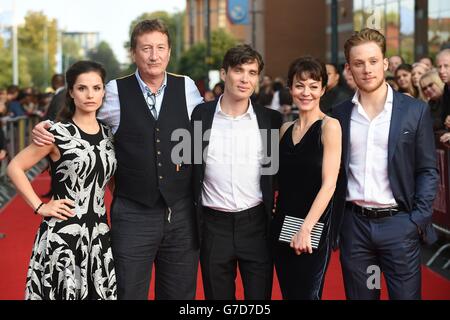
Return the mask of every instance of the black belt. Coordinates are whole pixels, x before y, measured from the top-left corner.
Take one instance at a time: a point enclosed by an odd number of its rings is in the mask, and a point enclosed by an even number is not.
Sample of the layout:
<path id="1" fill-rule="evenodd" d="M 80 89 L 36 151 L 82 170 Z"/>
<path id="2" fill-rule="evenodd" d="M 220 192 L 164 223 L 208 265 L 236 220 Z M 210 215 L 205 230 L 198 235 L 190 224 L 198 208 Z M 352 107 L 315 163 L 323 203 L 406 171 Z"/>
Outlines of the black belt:
<path id="1" fill-rule="evenodd" d="M 401 211 L 399 207 L 398 206 L 386 208 L 374 208 L 362 207 L 354 203 L 350 202 L 346 202 L 346 207 L 350 209 L 355 213 L 359 215 L 367 218 L 374 219 L 382 218 L 392 216 L 396 214 Z"/>

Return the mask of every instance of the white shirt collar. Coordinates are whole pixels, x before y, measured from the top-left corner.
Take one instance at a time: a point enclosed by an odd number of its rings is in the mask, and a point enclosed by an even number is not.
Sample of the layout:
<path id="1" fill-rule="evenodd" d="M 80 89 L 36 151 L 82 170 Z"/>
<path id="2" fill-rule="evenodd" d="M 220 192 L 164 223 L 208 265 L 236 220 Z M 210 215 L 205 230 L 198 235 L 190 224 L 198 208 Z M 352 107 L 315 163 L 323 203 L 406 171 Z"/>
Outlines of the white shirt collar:
<path id="1" fill-rule="evenodd" d="M 247 111 L 243 114 L 236 117 L 231 116 L 225 113 L 222 109 L 221 104 L 221 100 L 223 95 L 221 95 L 218 100 L 216 107 L 215 114 L 218 114 L 232 120 L 238 120 L 246 118 L 252 120 L 256 115 L 250 99 L 248 99 L 249 103 L 249 105 Z"/>
<path id="2" fill-rule="evenodd" d="M 388 89 L 387 94 L 386 100 L 384 106 L 384 111 L 391 113 L 393 105 L 393 90 L 390 85 L 386 83 Z M 359 100 L 360 96 L 359 91 L 359 89 L 357 89 L 352 99 L 352 102 L 355 106 L 362 107 L 362 106 Z"/>
<path id="3" fill-rule="evenodd" d="M 66 88 L 63 86 L 58 88 L 57 88 L 54 93 L 55 96 L 57 94 Z"/>
<path id="4" fill-rule="evenodd" d="M 136 69 L 135 75 L 137 79 L 143 93 L 145 94 L 146 92 L 146 88 L 152 92 L 150 89 L 142 79 L 139 74 L 138 69 Z M 157 96 L 163 91 L 167 84 L 167 72 L 165 72 L 164 75 L 164 79 L 162 84 L 155 94 Z"/>

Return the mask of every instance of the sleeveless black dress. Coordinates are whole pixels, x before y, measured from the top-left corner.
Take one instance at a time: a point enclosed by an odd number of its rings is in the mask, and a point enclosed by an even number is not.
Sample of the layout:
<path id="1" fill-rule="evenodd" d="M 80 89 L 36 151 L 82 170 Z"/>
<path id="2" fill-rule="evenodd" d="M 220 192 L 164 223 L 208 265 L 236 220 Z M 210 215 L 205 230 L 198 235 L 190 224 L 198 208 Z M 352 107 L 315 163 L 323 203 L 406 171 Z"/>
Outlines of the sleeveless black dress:
<path id="1" fill-rule="evenodd" d="M 108 127 L 101 124 L 98 134 L 86 134 L 71 121 L 55 123 L 49 130 L 55 136 L 55 143 L 61 155 L 60 159 L 54 162 L 50 159 L 53 199 L 72 199 L 75 203 L 74 211 L 76 215 L 65 220 L 49 217 L 44 218 L 37 233 L 27 274 L 26 299 L 37 300 L 115 300 L 117 296 L 115 268 L 110 243 L 110 230 L 108 226 L 104 199 L 106 185 L 116 170 L 116 160 L 114 150 L 112 133 Z"/>
<path id="2" fill-rule="evenodd" d="M 277 203 L 277 211 L 273 220 L 271 229 L 273 254 L 275 266 L 282 294 L 284 299 L 316 300 L 321 298 L 325 273 L 330 255 L 330 242 L 328 238 L 330 223 L 331 200 L 318 222 L 324 222 L 324 226 L 318 249 L 313 249 L 313 254 L 303 253 L 297 256 L 288 243 L 280 242 L 278 238 L 281 230 L 285 215 L 293 216 L 305 219 L 322 185 L 322 173 L 323 145 L 321 139 L 322 120 L 317 120 L 308 130 L 298 144 L 293 144 L 292 136 L 293 124 L 288 128 L 280 141 L 279 156 L 280 165 L 278 174 L 279 192 Z"/>

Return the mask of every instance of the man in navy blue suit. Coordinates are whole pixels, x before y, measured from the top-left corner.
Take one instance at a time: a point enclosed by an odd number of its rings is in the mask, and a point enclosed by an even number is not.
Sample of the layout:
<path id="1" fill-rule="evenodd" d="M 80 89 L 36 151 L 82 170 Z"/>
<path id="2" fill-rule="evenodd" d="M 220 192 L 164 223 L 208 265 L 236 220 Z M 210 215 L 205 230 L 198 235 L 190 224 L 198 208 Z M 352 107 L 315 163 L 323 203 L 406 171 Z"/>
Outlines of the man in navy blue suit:
<path id="1" fill-rule="evenodd" d="M 333 221 L 335 225 L 333 238 L 335 247 L 339 246 L 347 299 L 380 299 L 379 281 L 373 278 L 383 272 L 385 277 L 390 299 L 421 299 L 421 273 L 420 250 L 421 242 L 431 243 L 437 239 L 431 223 L 432 205 L 437 189 L 438 174 L 436 166 L 435 147 L 429 107 L 420 101 L 396 92 L 385 82 L 384 73 L 388 67 L 388 61 L 385 56 L 386 40 L 382 34 L 372 29 L 363 29 L 348 39 L 345 44 L 346 68 L 353 76 L 358 88 L 353 98 L 334 108 L 334 116 L 340 121 L 342 129 L 342 166 L 337 185 Z"/>

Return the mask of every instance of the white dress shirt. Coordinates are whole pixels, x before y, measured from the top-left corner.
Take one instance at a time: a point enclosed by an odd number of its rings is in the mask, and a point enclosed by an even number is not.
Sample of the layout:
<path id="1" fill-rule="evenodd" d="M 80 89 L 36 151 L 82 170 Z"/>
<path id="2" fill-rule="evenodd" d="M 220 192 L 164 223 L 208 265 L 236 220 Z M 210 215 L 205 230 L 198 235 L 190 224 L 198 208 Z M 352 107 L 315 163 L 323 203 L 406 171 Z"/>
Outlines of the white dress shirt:
<path id="1" fill-rule="evenodd" d="M 202 205 L 223 212 L 236 212 L 248 209 L 256 206 L 262 202 L 262 194 L 260 186 L 261 168 L 263 156 L 263 147 L 257 119 L 250 101 L 247 112 L 241 116 L 233 117 L 226 114 L 222 111 L 219 98 L 214 116 L 208 149 L 202 193 Z"/>
<path id="2" fill-rule="evenodd" d="M 99 110 L 97 117 L 101 121 L 111 127 L 113 134 L 115 134 L 120 124 L 120 104 L 118 92 L 117 81 L 114 79 L 109 82 L 106 86 L 106 92 L 105 99 L 102 106 Z M 194 108 L 199 104 L 203 102 L 203 99 L 198 90 L 193 80 L 187 76 L 183 76 L 185 79 L 185 91 L 187 108 L 189 119 Z M 161 87 L 155 92 L 156 96 L 156 102 L 155 107 L 159 115 L 165 90 L 167 83 L 167 73 L 165 73 L 164 81 Z M 145 87 L 147 86 L 140 76 L 138 70 L 136 70 L 135 75 L 138 80 L 144 99 L 146 94 Z"/>
<path id="3" fill-rule="evenodd" d="M 393 90 L 388 84 L 388 92 L 383 111 L 371 120 L 360 103 L 359 98 L 359 92 L 357 91 L 353 98 L 354 107 L 352 111 L 350 125 L 350 154 L 348 183 L 346 200 L 353 202 L 362 207 L 371 207 L 378 208 L 395 206 L 396 204 L 390 185 L 388 177 L 388 143 L 393 103 Z"/>
<path id="4" fill-rule="evenodd" d="M 54 95 L 56 95 L 65 89 L 65 86 L 63 86 L 58 88 L 57 88 L 54 93 Z"/>

